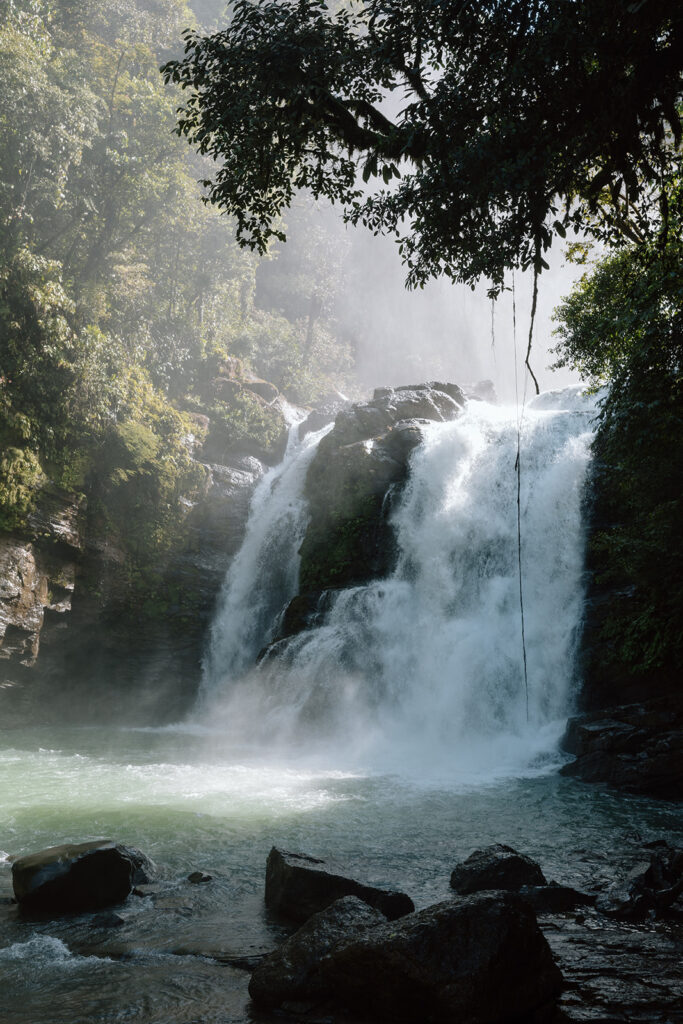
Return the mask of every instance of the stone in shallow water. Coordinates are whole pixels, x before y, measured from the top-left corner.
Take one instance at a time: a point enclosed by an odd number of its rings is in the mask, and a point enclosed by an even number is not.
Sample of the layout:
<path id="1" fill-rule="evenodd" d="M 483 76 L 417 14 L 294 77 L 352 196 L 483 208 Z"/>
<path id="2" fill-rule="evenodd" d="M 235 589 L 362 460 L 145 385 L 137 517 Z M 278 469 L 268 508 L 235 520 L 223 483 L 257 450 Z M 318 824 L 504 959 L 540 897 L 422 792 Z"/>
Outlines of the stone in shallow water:
<path id="1" fill-rule="evenodd" d="M 273 847 L 269 855 L 266 867 L 265 901 L 269 908 L 285 917 L 302 922 L 322 910 L 341 897 L 353 895 L 381 911 L 386 918 L 393 920 L 414 911 L 414 904 L 406 894 L 368 886 L 341 874 L 337 866 L 330 862 L 314 858 L 306 854 L 289 852 Z"/>
<path id="2" fill-rule="evenodd" d="M 538 864 L 528 857 L 503 844 L 494 844 L 484 849 L 475 851 L 463 862 L 454 869 L 451 876 L 451 887 L 461 894 L 466 894 L 487 890 L 518 890 L 523 886 L 546 886 L 546 880 Z"/>
<path id="3" fill-rule="evenodd" d="M 199 884 L 206 883 L 212 880 L 212 876 L 201 871 L 193 871 L 188 877 L 187 879 L 190 883 L 195 884 Z"/>
<path id="4" fill-rule="evenodd" d="M 111 841 L 104 840 L 77 844 L 68 844 L 51 848 L 17 859 L 12 866 L 13 888 L 18 902 L 28 909 L 39 911 L 73 912 L 96 909 L 120 902 L 131 893 L 134 876 L 138 868 L 133 851 Z"/>

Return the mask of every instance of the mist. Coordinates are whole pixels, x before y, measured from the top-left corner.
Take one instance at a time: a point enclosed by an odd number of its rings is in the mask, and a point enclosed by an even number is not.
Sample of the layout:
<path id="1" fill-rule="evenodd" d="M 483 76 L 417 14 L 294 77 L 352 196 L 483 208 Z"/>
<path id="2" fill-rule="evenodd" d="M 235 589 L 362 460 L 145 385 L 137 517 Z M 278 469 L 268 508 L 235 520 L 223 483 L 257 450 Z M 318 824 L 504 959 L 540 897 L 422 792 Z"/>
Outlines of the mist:
<path id="1" fill-rule="evenodd" d="M 405 286 L 405 272 L 393 239 L 373 236 L 363 228 L 350 229 L 348 278 L 340 296 L 340 318 L 349 325 L 355 337 L 355 375 L 362 390 L 384 385 L 394 386 L 426 380 L 445 379 L 460 383 L 491 380 L 501 401 L 515 401 L 515 338 L 516 334 L 518 388 L 521 401 L 525 379 L 524 358 L 528 342 L 533 276 L 530 272 L 515 274 L 516 333 L 513 329 L 513 301 L 510 289 L 492 304 L 486 293 L 485 281 L 474 289 L 442 279 L 428 283 L 423 290 L 408 291 Z M 552 313 L 561 298 L 569 292 L 582 273 L 582 268 L 566 263 L 559 248 L 550 254 L 550 270 L 541 275 L 531 360 L 541 390 L 579 383 L 579 375 L 569 370 L 552 371 L 554 339 Z M 529 397 L 535 390 L 530 377 L 526 386 Z"/>

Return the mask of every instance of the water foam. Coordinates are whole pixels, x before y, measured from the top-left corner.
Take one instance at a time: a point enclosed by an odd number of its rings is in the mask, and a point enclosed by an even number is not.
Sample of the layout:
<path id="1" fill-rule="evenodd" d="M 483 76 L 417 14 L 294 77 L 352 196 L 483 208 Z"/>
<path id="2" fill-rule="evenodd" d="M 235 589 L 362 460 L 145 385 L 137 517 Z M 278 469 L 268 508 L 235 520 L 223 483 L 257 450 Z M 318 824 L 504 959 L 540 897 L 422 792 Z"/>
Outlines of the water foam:
<path id="1" fill-rule="evenodd" d="M 290 751 L 320 743 L 342 760 L 356 759 L 412 772 L 452 770 L 462 775 L 496 775 L 548 769 L 576 687 L 575 651 L 583 603 L 583 534 L 581 504 L 596 402 L 574 389 L 543 395 L 529 404 L 522 423 L 521 509 L 528 676 L 528 721 L 522 660 L 517 553 L 516 410 L 473 401 L 458 421 L 426 425 L 423 445 L 412 454 L 410 479 L 392 517 L 400 556 L 392 577 L 334 593 L 323 623 L 294 637 L 280 656 L 246 672 L 248 657 L 224 659 L 214 644 L 211 718 L 234 742 L 248 737 Z M 269 550 L 266 544 L 257 551 L 260 535 L 253 525 L 250 544 L 242 548 L 239 572 L 229 580 L 217 627 L 225 650 L 240 647 L 241 620 L 238 609 L 261 601 Z M 296 579 L 298 549 L 306 519 L 300 491 L 314 450 L 308 449 L 294 470 L 293 460 L 281 471 L 291 489 L 287 500 L 298 508 L 285 549 L 291 553 L 287 579 Z M 255 510 L 258 521 L 288 523 L 272 506 L 279 498 L 264 491 Z M 272 636 L 282 605 L 268 596 L 270 623 L 249 645 L 249 656 Z"/>

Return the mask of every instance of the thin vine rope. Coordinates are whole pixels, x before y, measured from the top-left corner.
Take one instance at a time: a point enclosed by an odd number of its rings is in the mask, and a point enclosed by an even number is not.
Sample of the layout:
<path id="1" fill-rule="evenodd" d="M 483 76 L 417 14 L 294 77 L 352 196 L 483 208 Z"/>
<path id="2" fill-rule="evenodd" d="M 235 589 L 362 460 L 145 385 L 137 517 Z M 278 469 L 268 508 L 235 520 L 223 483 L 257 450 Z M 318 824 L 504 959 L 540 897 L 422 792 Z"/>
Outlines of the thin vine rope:
<path id="1" fill-rule="evenodd" d="M 517 481 L 517 542 L 519 593 L 524 682 L 527 724 L 529 720 L 529 693 L 527 656 L 525 636 L 525 620 L 523 590 L 522 548 L 521 539 L 521 430 L 526 398 L 526 376 L 521 412 L 519 401 L 517 339 L 516 320 L 516 305 L 515 276 L 512 272 L 512 307 L 513 329 L 514 364 L 517 432 L 517 448 L 515 466 Z M 534 299 L 532 303 L 532 316 L 529 346 L 526 363 L 527 367 L 533 329 L 533 320 L 535 315 L 536 281 L 534 281 Z"/>

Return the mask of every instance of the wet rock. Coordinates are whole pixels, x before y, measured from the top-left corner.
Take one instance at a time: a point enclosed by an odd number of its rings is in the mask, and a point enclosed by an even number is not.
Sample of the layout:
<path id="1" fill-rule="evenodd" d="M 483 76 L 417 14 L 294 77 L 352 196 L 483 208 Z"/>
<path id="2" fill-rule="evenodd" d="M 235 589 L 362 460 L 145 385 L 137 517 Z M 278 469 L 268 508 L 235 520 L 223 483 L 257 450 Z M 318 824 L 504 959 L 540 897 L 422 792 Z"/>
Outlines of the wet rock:
<path id="1" fill-rule="evenodd" d="M 613 884 L 608 891 L 597 899 L 597 909 L 603 914 L 621 920 L 641 921 L 646 918 L 666 915 L 683 895 L 683 850 L 663 842 L 651 845 L 648 859 L 634 865 L 626 878 Z"/>
<path id="2" fill-rule="evenodd" d="M 591 782 L 605 783 L 625 791 L 669 799 L 680 799 L 683 792 L 683 699 L 672 697 L 587 713 L 570 719 L 562 744 L 564 750 L 575 755 L 576 760 L 560 769 L 562 774 Z"/>
<path id="3" fill-rule="evenodd" d="M 565 979 L 566 986 L 559 1000 L 560 1015 L 555 1024 L 600 1024 L 630 1022 L 641 1024 L 662 1024 L 681 1020 L 683 1007 L 683 975 L 680 968 L 683 951 L 683 922 L 675 919 L 666 922 L 650 921 L 639 923 L 621 921 L 604 916 L 591 907 L 575 919 L 570 916 L 543 919 L 542 928 Z"/>
<path id="4" fill-rule="evenodd" d="M 266 869 L 265 902 L 270 909 L 285 917 L 302 922 L 344 896 L 354 896 L 382 912 L 387 919 L 393 920 L 414 911 L 414 904 L 408 896 L 399 892 L 383 890 L 363 884 L 343 875 L 335 864 L 300 853 L 287 852 L 273 847 L 268 857 Z"/>
<path id="5" fill-rule="evenodd" d="M 528 857 L 503 844 L 495 844 L 482 850 L 475 851 L 452 871 L 450 884 L 460 895 L 486 890 L 519 890 L 522 886 L 535 887 L 548 885 L 538 864 Z"/>
<path id="6" fill-rule="evenodd" d="M 110 841 L 95 841 L 78 844 L 70 844 L 54 847 L 17 859 L 12 866 L 12 877 L 15 896 L 22 907 L 39 912 L 73 912 L 96 909 L 121 902 L 131 892 L 136 865 L 130 852 L 124 847 Z"/>
<path id="7" fill-rule="evenodd" d="M 132 886 L 147 885 L 154 881 L 157 875 L 157 868 L 154 862 L 145 854 L 136 848 L 127 846 L 120 845 L 119 847 L 130 859 L 133 865 Z"/>
<path id="8" fill-rule="evenodd" d="M 395 563 L 396 550 L 389 519 L 391 505 L 407 478 L 409 456 L 421 439 L 420 422 L 449 420 L 459 416 L 465 404 L 464 395 L 458 385 L 434 383 L 400 388 L 377 389 L 370 401 L 345 407 L 336 416 L 334 427 L 322 440 L 308 471 L 305 488 L 311 511 L 311 519 L 301 547 L 300 592 L 310 593 L 361 584 L 389 573 Z"/>
<path id="9" fill-rule="evenodd" d="M 303 440 L 307 434 L 318 431 L 333 421 L 339 412 L 350 404 L 348 400 L 338 393 L 326 396 L 318 406 L 310 412 L 306 419 L 301 422 L 298 429 L 299 440 Z"/>
<path id="10" fill-rule="evenodd" d="M 300 929 L 287 939 L 284 944 L 263 960 L 255 970 L 249 985 L 249 994 L 256 1003 L 269 1006 L 278 1006 L 287 1001 L 292 1001 L 325 995 L 325 987 L 316 977 L 320 960 L 329 953 L 341 939 L 357 934 L 386 921 L 385 915 L 354 896 L 347 896 L 337 900 L 324 910 L 311 916 Z"/>
<path id="11" fill-rule="evenodd" d="M 376 926 L 361 934 L 343 939 L 322 959 L 316 976 L 316 991 L 325 990 L 340 1004 L 361 1010 L 365 1016 L 378 1021 L 428 1022 L 474 1024 L 528 1020 L 531 1014 L 554 1000 L 562 988 L 562 977 L 530 906 L 513 893 L 480 893 L 442 903 L 389 924 Z"/>
<path id="12" fill-rule="evenodd" d="M 536 914 L 556 914 L 565 913 L 581 906 L 593 905 L 597 899 L 595 895 L 581 892 L 571 887 L 562 885 L 555 882 L 551 882 L 546 885 L 525 885 L 519 888 L 519 895 L 532 906 Z"/>
<path id="13" fill-rule="evenodd" d="M 193 884 L 201 884 L 206 883 L 212 880 L 212 876 L 201 871 L 193 871 L 188 877 L 188 881 Z"/>
<path id="14" fill-rule="evenodd" d="M 125 922 L 123 918 L 114 913 L 104 913 L 96 915 L 91 921 L 90 924 L 90 928 L 105 929 L 109 929 L 121 927 Z"/>

